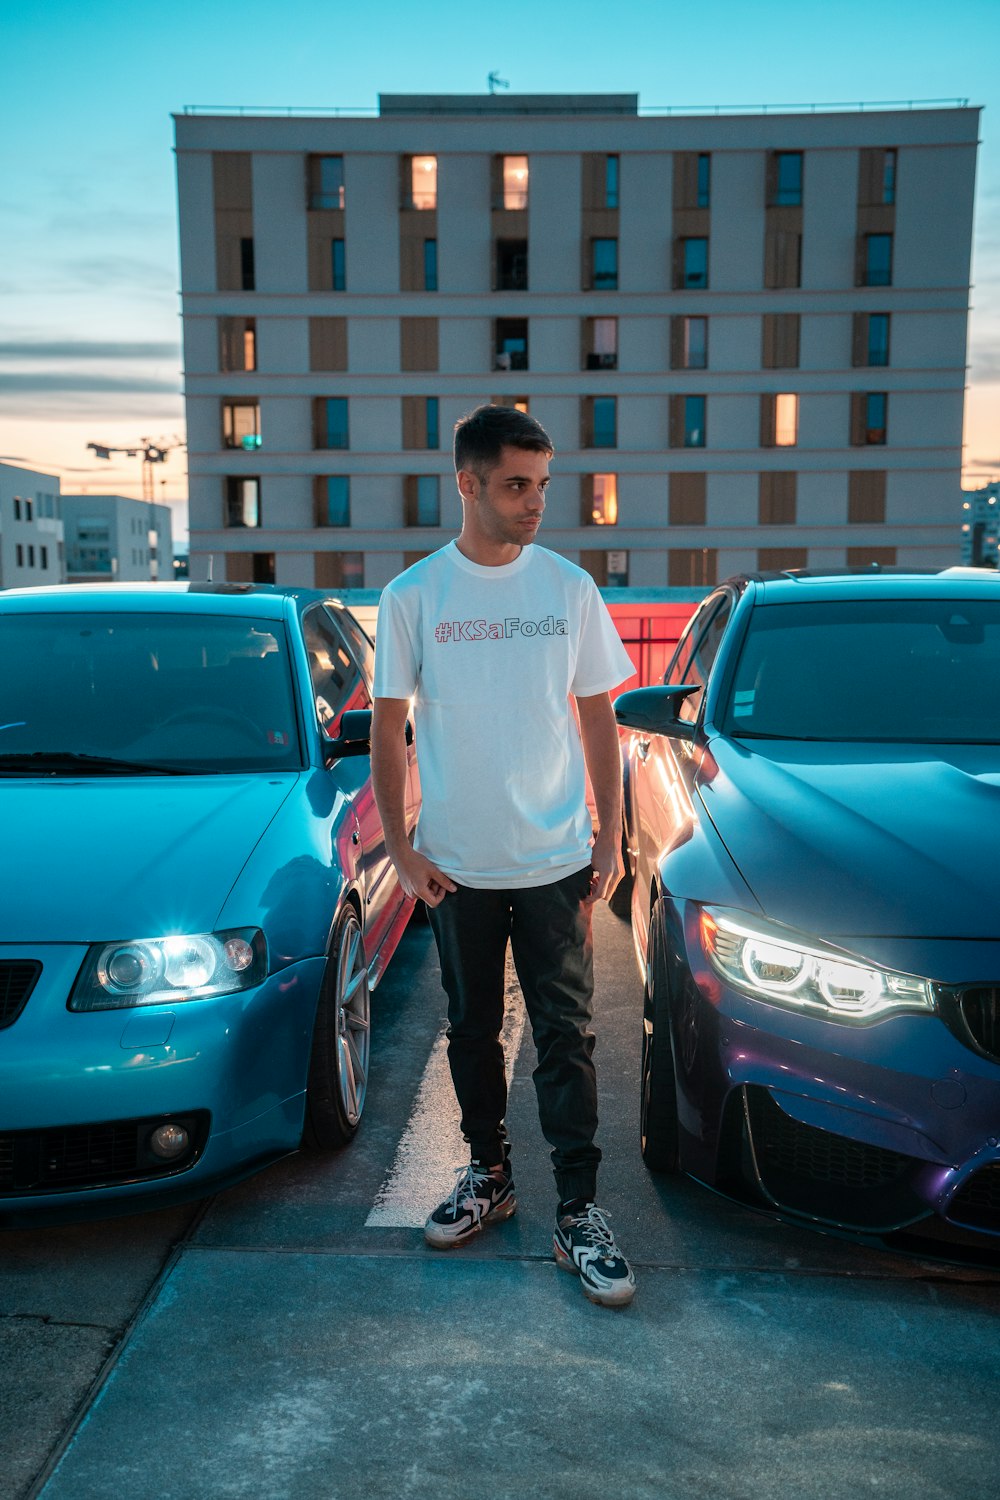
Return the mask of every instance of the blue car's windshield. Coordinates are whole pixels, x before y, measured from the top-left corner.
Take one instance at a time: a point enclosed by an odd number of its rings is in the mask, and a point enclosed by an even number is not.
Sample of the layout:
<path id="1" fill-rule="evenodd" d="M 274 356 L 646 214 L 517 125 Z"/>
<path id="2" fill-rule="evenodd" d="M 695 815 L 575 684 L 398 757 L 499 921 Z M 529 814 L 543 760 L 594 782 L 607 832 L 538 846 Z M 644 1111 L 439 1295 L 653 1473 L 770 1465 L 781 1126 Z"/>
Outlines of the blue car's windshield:
<path id="1" fill-rule="evenodd" d="M 723 713 L 718 715 L 723 731 L 735 737 L 909 743 L 1000 743 L 1000 603 L 993 600 L 853 600 L 767 605 L 754 610 Z"/>
<path id="2" fill-rule="evenodd" d="M 82 612 L 0 613 L 0 773 L 53 768 L 80 756 L 79 771 L 108 774 L 116 763 L 213 772 L 294 768 L 302 764 L 288 651 L 280 623 L 225 616 L 127 612 L 101 614 Z"/>

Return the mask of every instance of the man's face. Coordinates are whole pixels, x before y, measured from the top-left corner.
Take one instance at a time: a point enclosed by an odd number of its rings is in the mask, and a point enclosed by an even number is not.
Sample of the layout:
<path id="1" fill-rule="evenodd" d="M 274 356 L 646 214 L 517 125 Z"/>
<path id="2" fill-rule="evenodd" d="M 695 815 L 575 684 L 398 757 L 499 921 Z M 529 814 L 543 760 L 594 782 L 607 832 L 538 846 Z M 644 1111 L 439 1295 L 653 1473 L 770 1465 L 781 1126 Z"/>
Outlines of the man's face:
<path id="1" fill-rule="evenodd" d="M 549 457 L 544 453 L 504 445 L 498 465 L 487 472 L 484 482 L 467 470 L 460 477 L 460 488 L 467 501 L 466 512 L 467 520 L 486 541 L 525 546 L 535 540 L 545 505 L 545 494 L 549 481 Z"/>

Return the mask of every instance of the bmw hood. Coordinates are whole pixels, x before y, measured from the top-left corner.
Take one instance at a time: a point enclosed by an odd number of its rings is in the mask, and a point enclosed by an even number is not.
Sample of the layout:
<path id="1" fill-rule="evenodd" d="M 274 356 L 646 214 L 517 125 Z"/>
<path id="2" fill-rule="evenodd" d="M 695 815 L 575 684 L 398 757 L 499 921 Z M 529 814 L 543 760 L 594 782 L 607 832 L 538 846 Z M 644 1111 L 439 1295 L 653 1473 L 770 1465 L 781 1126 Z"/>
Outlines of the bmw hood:
<path id="1" fill-rule="evenodd" d="M 716 737 L 709 746 L 716 766 L 705 766 L 697 787 L 716 829 L 764 912 L 776 920 L 816 936 L 872 936 L 1000 939 L 1000 899 L 995 888 L 1000 851 L 1000 747 L 979 745 L 942 747 L 754 742 L 752 751 L 741 743 Z"/>
<path id="2" fill-rule="evenodd" d="M 253 849 L 297 781 L 294 774 L 279 775 L 247 775 L 57 779 L 42 782 L 11 778 L 0 781 L 0 943 L 89 942 L 128 937 L 153 937 L 165 931 L 212 931 L 231 888 Z"/>

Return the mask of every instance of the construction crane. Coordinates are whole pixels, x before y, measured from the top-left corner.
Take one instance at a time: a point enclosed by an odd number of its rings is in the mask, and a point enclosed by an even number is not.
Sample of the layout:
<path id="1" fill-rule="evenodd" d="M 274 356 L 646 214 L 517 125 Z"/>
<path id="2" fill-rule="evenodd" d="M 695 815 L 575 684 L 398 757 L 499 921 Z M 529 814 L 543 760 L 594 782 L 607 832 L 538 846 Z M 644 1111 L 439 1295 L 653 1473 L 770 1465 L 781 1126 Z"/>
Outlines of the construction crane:
<path id="1" fill-rule="evenodd" d="M 141 438 L 138 445 L 131 447 L 114 447 L 92 442 L 87 444 L 87 448 L 99 459 L 109 460 L 113 455 L 122 455 L 133 458 L 141 455 L 142 467 L 142 499 L 151 504 L 155 502 L 155 485 L 153 466 L 167 461 L 170 452 L 185 446 L 176 436 L 172 442 L 155 442 L 146 438 Z"/>

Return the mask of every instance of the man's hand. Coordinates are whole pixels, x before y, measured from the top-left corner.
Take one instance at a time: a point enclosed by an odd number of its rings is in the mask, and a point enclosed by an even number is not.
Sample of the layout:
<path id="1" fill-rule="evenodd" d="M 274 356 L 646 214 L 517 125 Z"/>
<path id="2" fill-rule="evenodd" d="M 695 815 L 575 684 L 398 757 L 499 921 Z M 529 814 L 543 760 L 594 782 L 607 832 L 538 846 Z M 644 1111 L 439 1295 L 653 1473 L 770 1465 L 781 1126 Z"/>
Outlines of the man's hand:
<path id="1" fill-rule="evenodd" d="M 448 892 L 454 892 L 457 888 L 456 884 L 423 855 L 412 849 L 408 844 L 390 855 L 404 893 L 409 897 L 421 899 L 429 906 L 437 907 Z"/>
<path id="2" fill-rule="evenodd" d="M 592 905 L 601 900 L 608 900 L 625 874 L 621 854 L 621 835 L 601 830 L 596 837 L 591 856 L 591 890 L 585 904 Z"/>

